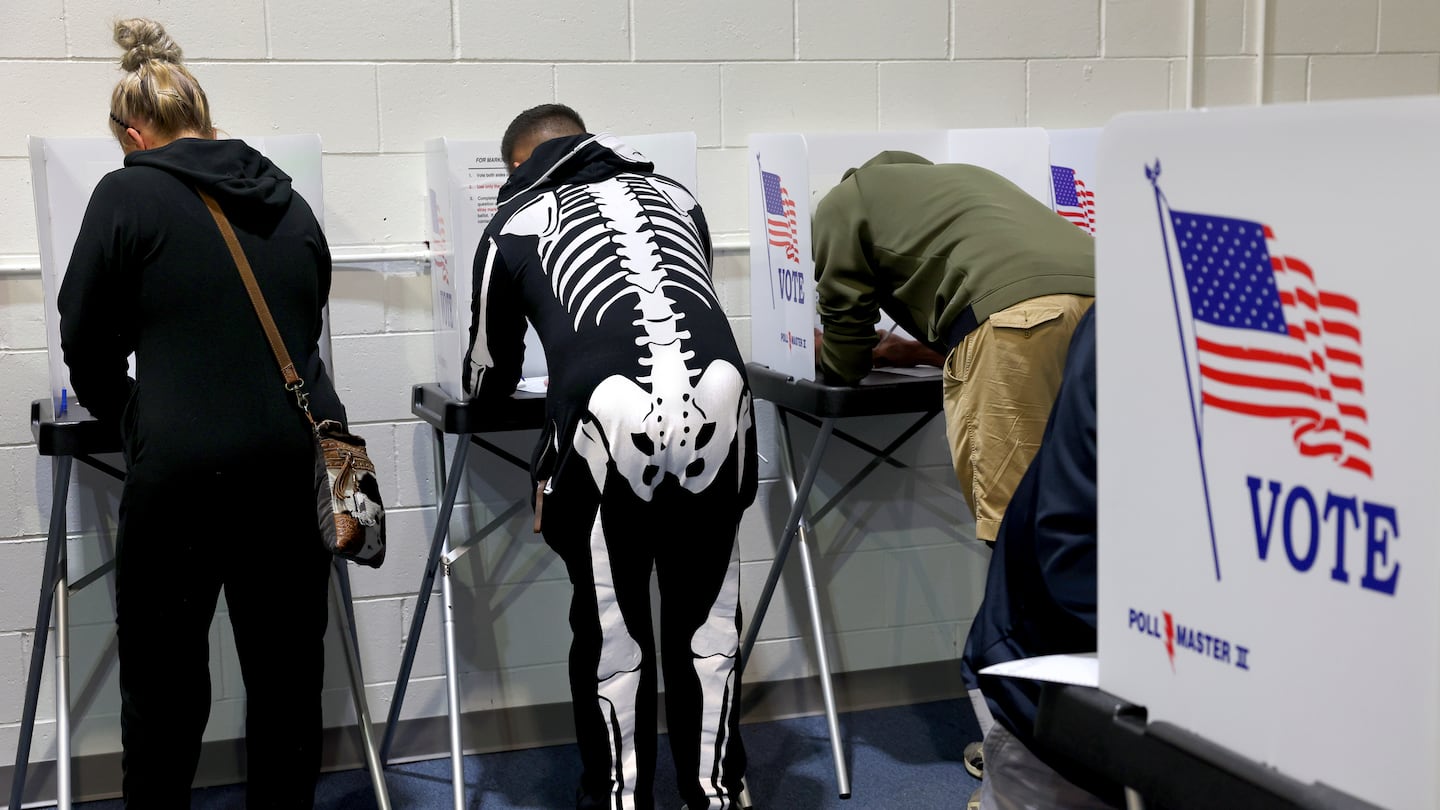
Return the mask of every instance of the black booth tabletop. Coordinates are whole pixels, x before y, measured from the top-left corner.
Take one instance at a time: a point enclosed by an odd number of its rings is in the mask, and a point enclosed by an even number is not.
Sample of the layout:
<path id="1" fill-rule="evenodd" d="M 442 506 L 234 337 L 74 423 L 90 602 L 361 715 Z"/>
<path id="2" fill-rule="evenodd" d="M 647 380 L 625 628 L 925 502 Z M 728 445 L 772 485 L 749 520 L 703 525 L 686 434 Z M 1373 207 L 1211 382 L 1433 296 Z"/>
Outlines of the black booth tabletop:
<path id="1" fill-rule="evenodd" d="M 468 403 L 450 398 L 435 382 L 412 387 L 412 412 L 427 423 L 449 434 L 509 431 L 541 428 L 544 422 L 545 398 L 543 394 L 520 393 L 500 402 Z M 76 456 L 120 452 L 123 446 L 116 426 L 95 420 L 82 406 L 72 404 L 57 419 L 50 398 L 32 400 L 30 414 L 31 429 L 39 454 L 47 456 L 65 455 Z"/>
<path id="2" fill-rule="evenodd" d="M 1048 683 L 1042 688 L 1034 735 L 1042 746 L 1070 757 L 1074 764 L 1108 780 L 1134 789 L 1156 806 L 1181 810 L 1222 807 L 1271 808 L 1278 810 L 1380 810 L 1375 806 L 1320 783 L 1303 783 L 1179 727 L 1165 722 L 1148 722 L 1146 709 L 1096 688 Z"/>
<path id="3" fill-rule="evenodd" d="M 915 377 L 875 371 L 855 386 L 830 385 L 820 381 L 797 380 L 761 364 L 749 363 L 746 368 L 755 397 L 822 418 L 924 412 L 941 407 L 942 385 L 938 370 L 934 376 Z M 540 428 L 544 425 L 545 399 L 544 394 L 518 393 L 501 401 L 465 402 L 452 398 L 433 382 L 412 387 L 412 414 L 447 434 L 498 432 Z M 118 430 L 91 417 L 80 405 L 72 405 L 57 419 L 49 397 L 31 402 L 31 429 L 40 455 L 81 455 L 120 452 L 122 447 Z"/>
<path id="4" fill-rule="evenodd" d="M 939 368 L 922 377 L 891 373 L 880 370 L 873 371 L 854 386 L 828 384 L 822 381 L 799 380 L 760 363 L 747 363 L 747 373 L 754 396 L 783 407 L 820 418 L 879 415 L 928 412 L 942 408 L 943 384 Z"/>
<path id="5" fill-rule="evenodd" d="M 57 418 L 54 414 L 51 398 L 32 400 L 30 416 L 31 428 L 39 454 L 46 456 L 70 455 L 75 456 L 121 452 L 122 444 L 117 426 L 96 420 L 81 406 L 72 404 Z"/>
<path id="6" fill-rule="evenodd" d="M 519 392 L 508 398 L 481 402 L 466 402 L 452 398 L 436 382 L 412 386 L 412 414 L 446 434 L 468 434 L 533 429 L 539 429 L 545 424 L 545 394 Z"/>

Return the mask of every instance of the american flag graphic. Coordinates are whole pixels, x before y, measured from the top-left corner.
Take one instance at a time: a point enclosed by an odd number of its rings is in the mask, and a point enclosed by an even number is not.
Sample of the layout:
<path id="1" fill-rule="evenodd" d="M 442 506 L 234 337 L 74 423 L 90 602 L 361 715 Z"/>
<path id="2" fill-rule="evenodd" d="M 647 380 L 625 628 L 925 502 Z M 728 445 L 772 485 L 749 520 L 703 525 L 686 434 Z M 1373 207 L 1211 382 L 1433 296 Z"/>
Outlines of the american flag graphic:
<path id="1" fill-rule="evenodd" d="M 1056 211 L 1082 230 L 1093 235 L 1095 231 L 1095 201 L 1094 192 L 1088 189 L 1072 168 L 1052 164 L 1052 182 Z"/>
<path id="2" fill-rule="evenodd" d="M 1319 288 L 1310 265 L 1276 250 L 1271 228 L 1258 222 L 1170 210 L 1192 315 L 1203 405 L 1253 417 L 1288 421 L 1296 449 L 1304 456 L 1329 458 L 1339 465 L 1373 478 L 1365 407 L 1358 303 L 1352 298 Z"/>
<path id="3" fill-rule="evenodd" d="M 761 174 L 766 213 L 766 227 L 769 245 L 783 248 L 787 259 L 798 262 L 797 227 L 795 203 L 781 184 L 779 175 L 761 170 Z"/>

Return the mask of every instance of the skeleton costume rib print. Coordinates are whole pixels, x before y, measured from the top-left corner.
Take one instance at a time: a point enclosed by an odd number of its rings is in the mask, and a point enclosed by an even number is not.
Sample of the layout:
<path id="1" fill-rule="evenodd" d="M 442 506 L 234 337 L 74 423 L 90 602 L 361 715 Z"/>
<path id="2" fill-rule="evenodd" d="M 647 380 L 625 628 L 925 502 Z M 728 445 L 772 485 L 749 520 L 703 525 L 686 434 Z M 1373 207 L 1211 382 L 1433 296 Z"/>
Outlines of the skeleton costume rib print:
<path id="1" fill-rule="evenodd" d="M 514 390 L 523 358 L 525 321 L 533 322 L 545 351 L 550 375 L 547 403 L 548 424 L 534 455 L 532 473 L 543 494 L 536 499 L 545 539 L 565 560 L 572 582 L 570 680 L 584 773 L 577 807 L 650 809 L 656 742 L 656 658 L 649 601 L 651 571 L 657 571 L 661 601 L 661 648 L 672 756 L 688 808 L 733 808 L 746 762 L 738 733 L 739 564 L 735 530 L 757 487 L 752 402 L 739 353 L 711 282 L 709 235 L 702 211 L 688 190 L 661 175 L 642 156 L 608 136 L 578 135 L 544 142 L 511 176 L 476 256 L 471 347 L 465 362 L 466 389 L 472 397 L 507 396 Z"/>

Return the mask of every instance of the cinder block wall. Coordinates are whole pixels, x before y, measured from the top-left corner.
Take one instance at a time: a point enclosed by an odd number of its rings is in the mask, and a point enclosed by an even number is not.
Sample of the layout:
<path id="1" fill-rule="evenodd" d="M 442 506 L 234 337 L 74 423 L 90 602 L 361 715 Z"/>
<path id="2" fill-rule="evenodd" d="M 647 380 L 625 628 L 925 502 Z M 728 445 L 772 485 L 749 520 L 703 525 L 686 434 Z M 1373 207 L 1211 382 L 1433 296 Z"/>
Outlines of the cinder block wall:
<path id="1" fill-rule="evenodd" d="M 409 415 L 408 386 L 432 376 L 428 275 L 414 262 L 346 264 L 344 256 L 423 247 L 422 139 L 436 135 L 497 138 L 515 111 L 555 99 L 578 107 L 597 131 L 695 130 L 699 140 L 699 192 L 721 245 L 716 281 L 743 348 L 749 352 L 745 145 L 750 132 L 1033 125 L 1095 127 L 1120 111 L 1185 106 L 1185 3 L 1180 0 L 634 0 L 416 0 L 409 2 L 278 0 L 117 2 L 110 0 L 8 2 L 0 51 L 0 337 L 0 659 L 0 763 L 13 760 L 51 492 L 48 463 L 34 452 L 27 404 L 47 391 L 45 334 L 25 135 L 103 135 L 108 94 L 118 73 L 108 22 L 117 15 L 147 14 L 167 23 L 208 91 L 220 126 L 233 133 L 320 132 L 324 142 L 325 222 L 339 257 L 332 300 L 335 373 L 353 418 L 383 464 L 393 548 L 384 570 L 354 572 L 364 663 L 373 713 L 383 718 L 412 610 L 437 500 L 429 431 Z M 978 599 L 986 561 L 952 483 L 941 430 L 932 425 L 903 456 L 919 470 L 880 473 L 817 526 L 823 609 L 839 668 L 856 670 L 956 658 Z M 565 701 L 568 587 L 562 566 L 530 532 L 524 510 L 456 567 L 467 709 Z M 1440 92 L 1440 5 L 1434 0 L 1273 0 L 1267 24 L 1265 102 Z M 110 581 L 103 581 L 75 597 L 74 678 L 77 754 L 113 753 L 119 746 Z M 1201 0 L 1196 105 L 1256 102 L 1257 0 Z M 758 596 L 786 507 L 770 411 L 760 407 L 766 482 L 740 536 L 747 608 Z M 798 580 L 791 571 L 764 626 L 751 679 L 795 678 L 813 671 Z M 77 574 L 111 552 L 118 490 L 99 475 L 81 471 L 71 492 L 72 567 Z M 525 495 L 525 478 L 480 453 L 454 527 L 466 535 Z M 208 738 L 233 739 L 242 731 L 243 687 L 224 621 L 212 630 L 215 703 Z M 432 716 L 444 712 L 437 611 L 432 609 L 404 716 Z M 351 722 L 344 675 L 332 634 L 327 723 Z M 818 487 L 834 493 L 865 458 L 838 444 Z M 47 672 L 34 760 L 54 758 L 53 681 Z M 851 428 L 878 443 L 895 425 L 864 421 Z M 533 436 L 520 433 L 500 441 L 523 456 Z"/>

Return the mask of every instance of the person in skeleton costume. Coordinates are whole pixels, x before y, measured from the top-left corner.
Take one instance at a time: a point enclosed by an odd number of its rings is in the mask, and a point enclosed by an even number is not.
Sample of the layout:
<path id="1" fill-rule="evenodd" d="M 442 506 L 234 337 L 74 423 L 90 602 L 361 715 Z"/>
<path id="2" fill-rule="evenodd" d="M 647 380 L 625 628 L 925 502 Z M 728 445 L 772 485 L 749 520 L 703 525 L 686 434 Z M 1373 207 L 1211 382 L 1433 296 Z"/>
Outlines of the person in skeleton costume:
<path id="1" fill-rule="evenodd" d="M 567 566 L 572 584 L 570 678 L 583 771 L 577 807 L 650 810 L 656 746 L 656 670 L 649 587 L 652 569 L 657 572 L 662 603 L 660 641 L 671 749 L 684 801 L 689 808 L 735 808 L 746 763 L 738 730 L 739 564 L 736 536 L 740 516 L 755 496 L 757 469 L 752 404 L 742 359 L 711 283 L 709 232 L 700 206 L 684 187 L 654 172 L 653 164 L 611 136 L 586 134 L 578 115 L 558 104 L 523 112 L 507 131 L 501 150 L 512 175 L 499 193 L 498 209 L 477 250 L 470 345 L 464 364 L 466 392 L 475 399 L 511 395 L 519 380 L 527 318 L 538 332 L 548 363 L 547 424 L 533 458 L 536 523 Z"/>

